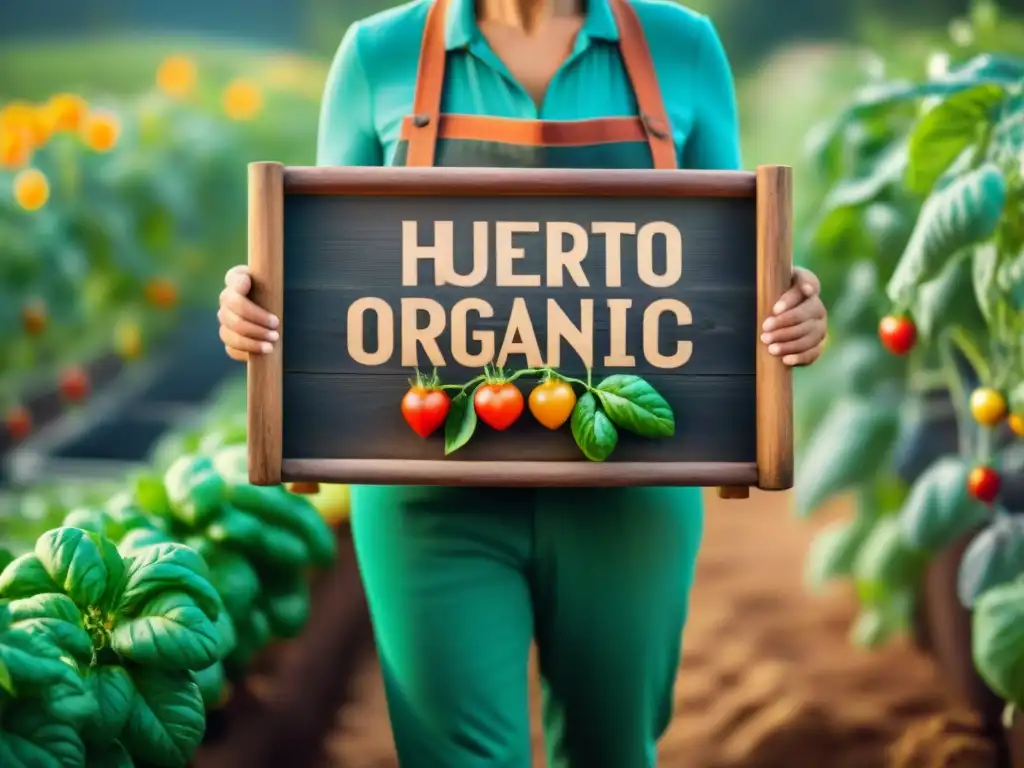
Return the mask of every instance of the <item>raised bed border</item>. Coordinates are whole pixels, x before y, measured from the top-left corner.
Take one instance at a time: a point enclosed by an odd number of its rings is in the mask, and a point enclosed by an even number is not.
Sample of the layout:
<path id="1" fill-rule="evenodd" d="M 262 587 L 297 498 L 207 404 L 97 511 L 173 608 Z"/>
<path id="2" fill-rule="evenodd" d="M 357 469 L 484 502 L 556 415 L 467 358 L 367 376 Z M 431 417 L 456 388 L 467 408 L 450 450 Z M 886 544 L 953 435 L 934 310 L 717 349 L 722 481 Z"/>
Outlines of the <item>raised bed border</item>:
<path id="1" fill-rule="evenodd" d="M 271 696 L 260 700 L 241 684 L 223 710 L 210 713 L 207 737 L 191 763 L 191 768 L 311 768 L 319 757 L 327 734 L 332 730 L 337 711 L 349 700 L 354 676 L 372 652 L 372 629 L 348 523 L 337 526 L 338 566 L 313 580 L 311 618 L 302 636 L 276 649 L 268 663 Z"/>

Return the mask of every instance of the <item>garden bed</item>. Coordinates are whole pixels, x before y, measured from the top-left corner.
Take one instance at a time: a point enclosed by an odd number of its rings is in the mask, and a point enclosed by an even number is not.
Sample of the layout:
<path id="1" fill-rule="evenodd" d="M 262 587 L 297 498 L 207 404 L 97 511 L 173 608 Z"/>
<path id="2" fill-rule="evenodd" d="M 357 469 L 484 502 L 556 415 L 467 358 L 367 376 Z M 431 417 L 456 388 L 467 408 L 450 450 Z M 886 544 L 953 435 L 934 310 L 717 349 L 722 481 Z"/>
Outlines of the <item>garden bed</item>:
<path id="1" fill-rule="evenodd" d="M 271 647 L 252 668 L 245 680 L 237 684 L 225 708 L 211 715 L 206 740 L 193 761 L 194 768 L 301 768 L 315 764 L 335 711 L 344 704 L 353 676 L 368 652 L 373 638 L 348 524 L 338 526 L 339 565 L 313 580 L 311 620 L 299 639 Z"/>

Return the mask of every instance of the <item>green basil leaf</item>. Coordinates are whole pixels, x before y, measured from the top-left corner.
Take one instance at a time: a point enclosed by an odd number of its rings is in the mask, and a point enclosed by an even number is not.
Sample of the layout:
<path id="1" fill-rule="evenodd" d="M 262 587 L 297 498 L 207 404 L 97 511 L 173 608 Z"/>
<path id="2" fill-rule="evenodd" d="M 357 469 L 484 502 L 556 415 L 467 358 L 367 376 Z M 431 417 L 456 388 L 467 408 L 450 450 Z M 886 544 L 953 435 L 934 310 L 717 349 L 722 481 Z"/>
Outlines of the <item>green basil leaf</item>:
<path id="1" fill-rule="evenodd" d="M 117 608 L 118 613 L 130 615 L 144 602 L 165 590 L 183 591 L 193 597 L 208 617 L 215 618 L 220 609 L 221 602 L 219 596 L 208 580 L 208 568 L 200 555 L 190 548 L 176 543 L 154 545 L 141 550 L 128 562 L 125 579 L 125 587 Z"/>
<path id="2" fill-rule="evenodd" d="M 603 461 L 611 455 L 617 445 L 618 434 L 613 423 L 599 407 L 596 399 L 591 392 L 586 392 L 579 398 L 572 412 L 570 426 L 574 439 L 586 458 L 592 461 Z"/>
<path id="3" fill-rule="evenodd" d="M 90 669 L 85 677 L 86 688 L 97 703 L 97 714 L 90 722 L 85 730 L 86 740 L 92 745 L 103 747 L 109 745 L 120 737 L 129 717 L 135 696 L 135 688 L 129 673 L 121 665 L 102 665 Z"/>
<path id="4" fill-rule="evenodd" d="M 59 619 L 51 618 L 32 618 L 19 621 L 14 625 L 18 629 L 39 636 L 44 637 L 55 646 L 63 650 L 77 659 L 87 661 L 91 658 L 93 651 L 93 643 L 88 633 L 80 623 L 73 623 Z"/>
<path id="5" fill-rule="evenodd" d="M 33 553 L 28 553 L 18 557 L 7 566 L 0 575 L 0 599 L 14 599 L 48 593 L 61 593 L 61 588 L 47 572 L 39 558 Z"/>
<path id="6" fill-rule="evenodd" d="M 137 617 L 116 623 L 110 635 L 111 648 L 121 656 L 143 665 L 171 671 L 201 669 L 219 660 L 218 653 L 221 637 L 214 624 L 189 595 L 183 592 L 164 591 L 143 605 Z"/>
<path id="7" fill-rule="evenodd" d="M 11 676 L 10 671 L 5 663 L 0 658 L 0 690 L 4 691 L 12 696 L 16 694 L 13 680 Z"/>
<path id="8" fill-rule="evenodd" d="M 1007 91 L 1003 86 L 990 83 L 986 83 L 945 97 L 919 119 L 908 140 L 909 156 L 909 165 L 907 169 L 907 186 L 913 191 L 926 194 L 952 162 L 966 149 L 977 141 L 979 129 L 991 121 L 995 108 L 1007 98 Z"/>
<path id="9" fill-rule="evenodd" d="M 220 549 L 210 560 L 210 581 L 221 597 L 227 612 L 234 617 L 242 616 L 254 603 L 260 591 L 260 583 L 257 573 L 248 560 L 240 554 Z"/>
<path id="10" fill-rule="evenodd" d="M 107 581 L 103 595 L 97 605 L 104 610 L 111 610 L 117 605 L 125 585 L 126 568 L 123 557 L 113 542 L 106 537 L 91 533 L 89 535 L 99 548 L 107 573 Z"/>
<path id="11" fill-rule="evenodd" d="M 7 768 L 85 768 L 86 754 L 85 746 L 75 727 L 71 724 L 55 720 L 41 704 L 20 703 L 5 713 L 4 727 L 0 732 L 0 764 Z"/>
<path id="12" fill-rule="evenodd" d="M 217 632 L 219 640 L 216 652 L 218 659 L 225 659 L 234 649 L 237 642 L 237 637 L 233 620 L 227 611 L 223 610 L 219 615 L 215 623 L 215 628 Z"/>
<path id="13" fill-rule="evenodd" d="M 250 513 L 229 507 L 205 529 L 205 536 L 217 544 L 233 544 L 245 547 L 251 547 L 259 544 L 263 522 Z"/>
<path id="14" fill-rule="evenodd" d="M 100 603 L 107 585 L 107 571 L 100 549 L 83 529 L 63 527 L 45 532 L 36 542 L 35 553 L 49 575 L 75 603 L 81 607 L 93 606 Z"/>
<path id="15" fill-rule="evenodd" d="M 64 678 L 70 670 L 74 671 L 65 658 L 63 652 L 43 635 L 36 635 L 17 628 L 13 628 L 0 635 L 0 660 L 7 668 L 16 688 L 20 691 L 29 688 L 33 689 L 55 684 Z"/>
<path id="16" fill-rule="evenodd" d="M 205 710 L 201 694 L 189 671 L 170 672 L 146 668 L 137 668 L 131 672 L 136 692 L 128 719 L 120 740 L 138 764 L 143 763 L 170 768 L 187 765 L 202 739 L 205 728 Z"/>
<path id="17" fill-rule="evenodd" d="M 652 438 L 672 437 L 675 432 L 675 420 L 671 405 L 647 382 L 638 376 L 625 374 L 616 374 L 605 379 L 596 386 L 596 394 L 609 418 L 616 426 L 643 437 Z"/>
<path id="18" fill-rule="evenodd" d="M 15 622 L 35 618 L 44 618 L 57 619 L 81 626 L 83 620 L 82 613 L 70 598 L 62 594 L 50 593 L 14 600 L 8 604 L 11 620 Z"/>
<path id="19" fill-rule="evenodd" d="M 158 544 L 166 544 L 175 542 L 172 537 L 160 530 L 140 528 L 129 532 L 118 542 L 118 549 L 124 558 L 134 558 L 142 550 Z"/>
<path id="20" fill-rule="evenodd" d="M 279 527 L 266 524 L 261 527 L 259 545 L 247 551 L 260 564 L 266 564 L 283 570 L 303 568 L 310 564 L 310 556 L 309 551 L 302 539 L 289 531 Z"/>
<path id="21" fill-rule="evenodd" d="M 137 768 L 136 764 L 126 749 L 118 740 L 105 747 L 99 748 L 89 748 L 87 753 L 88 759 L 87 768 Z"/>
<path id="22" fill-rule="evenodd" d="M 190 526 L 200 526 L 207 523 L 218 514 L 225 499 L 226 484 L 224 479 L 214 466 L 210 458 L 203 456 L 182 456 L 169 467 L 165 475 L 165 485 L 169 502 L 175 518 Z"/>
<path id="23" fill-rule="evenodd" d="M 266 615 L 271 631 L 276 638 L 293 638 L 299 635 L 307 622 L 310 614 L 310 597 L 308 583 L 301 573 L 297 573 L 286 583 L 276 585 L 267 591 L 260 603 Z"/>
<path id="24" fill-rule="evenodd" d="M 477 427 L 477 418 L 473 399 L 475 395 L 475 390 L 471 393 L 461 392 L 452 399 L 449 413 L 445 421 L 445 455 L 450 455 L 468 443 Z"/>
<path id="25" fill-rule="evenodd" d="M 271 632 L 267 618 L 263 611 L 255 607 L 246 618 L 237 622 L 236 628 L 237 642 L 235 648 L 225 662 L 226 667 L 237 673 L 243 673 L 248 667 L 255 654 L 262 650 L 271 638 Z"/>
<path id="26" fill-rule="evenodd" d="M 1024 655 L 1021 651 L 1024 646 L 1024 581 L 1017 580 L 1013 582 L 990 589 L 979 596 L 974 605 L 972 620 L 972 647 L 974 664 L 984 681 L 1002 698 L 1020 708 L 1024 707 Z"/>
<path id="27" fill-rule="evenodd" d="M 58 720 L 75 724 L 79 728 L 96 716 L 98 712 L 97 703 L 87 688 L 78 668 L 69 664 L 68 671 L 59 681 L 40 690 L 41 699 L 48 712 Z"/>
<path id="28" fill-rule="evenodd" d="M 199 688 L 206 710 L 215 709 L 221 702 L 227 682 L 223 664 L 219 662 L 209 667 L 192 673 L 193 679 Z"/>
<path id="29" fill-rule="evenodd" d="M 107 535 L 113 521 L 109 518 L 103 510 L 92 508 L 79 508 L 72 510 L 64 519 L 61 525 L 65 526 Z"/>

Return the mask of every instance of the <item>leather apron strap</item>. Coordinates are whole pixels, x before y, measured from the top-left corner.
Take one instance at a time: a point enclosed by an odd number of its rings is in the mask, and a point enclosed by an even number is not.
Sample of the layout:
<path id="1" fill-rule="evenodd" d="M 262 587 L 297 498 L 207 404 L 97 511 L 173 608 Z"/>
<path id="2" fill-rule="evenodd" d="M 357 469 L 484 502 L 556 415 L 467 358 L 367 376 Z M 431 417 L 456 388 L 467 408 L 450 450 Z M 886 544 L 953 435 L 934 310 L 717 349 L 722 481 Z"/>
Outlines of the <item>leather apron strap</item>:
<path id="1" fill-rule="evenodd" d="M 620 55 L 633 89 L 655 169 L 673 170 L 678 167 L 674 140 L 654 66 L 643 29 L 635 10 L 627 0 L 608 0 L 618 27 Z M 447 0 L 435 0 L 428 12 L 422 42 L 413 107 L 413 131 L 409 141 L 406 165 L 410 167 L 432 167 L 434 163 L 440 120 L 447 50 L 445 37 Z M 479 136 L 479 140 L 488 140 L 487 136 Z"/>

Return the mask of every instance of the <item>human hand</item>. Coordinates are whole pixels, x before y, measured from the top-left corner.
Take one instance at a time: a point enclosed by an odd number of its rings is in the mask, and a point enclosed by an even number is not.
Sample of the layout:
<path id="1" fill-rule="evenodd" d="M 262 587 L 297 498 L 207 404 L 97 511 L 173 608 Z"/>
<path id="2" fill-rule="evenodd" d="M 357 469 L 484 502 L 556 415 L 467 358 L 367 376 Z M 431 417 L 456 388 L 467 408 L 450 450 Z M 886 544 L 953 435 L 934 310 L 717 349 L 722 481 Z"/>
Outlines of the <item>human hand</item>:
<path id="1" fill-rule="evenodd" d="M 228 356 L 235 360 L 246 361 L 250 354 L 266 354 L 272 351 L 273 345 L 279 338 L 279 319 L 257 305 L 247 297 L 253 285 L 247 265 L 239 265 L 229 270 L 225 276 L 225 289 L 220 293 L 218 317 L 220 324 L 220 338 L 224 344 Z"/>
<path id="2" fill-rule="evenodd" d="M 782 357 L 783 363 L 789 366 L 809 365 L 818 359 L 823 349 L 827 331 L 827 311 L 820 298 L 820 280 L 811 272 L 802 268 L 794 268 L 791 287 L 785 292 L 773 308 L 773 315 L 763 322 L 761 341 L 767 345 L 770 354 Z"/>

